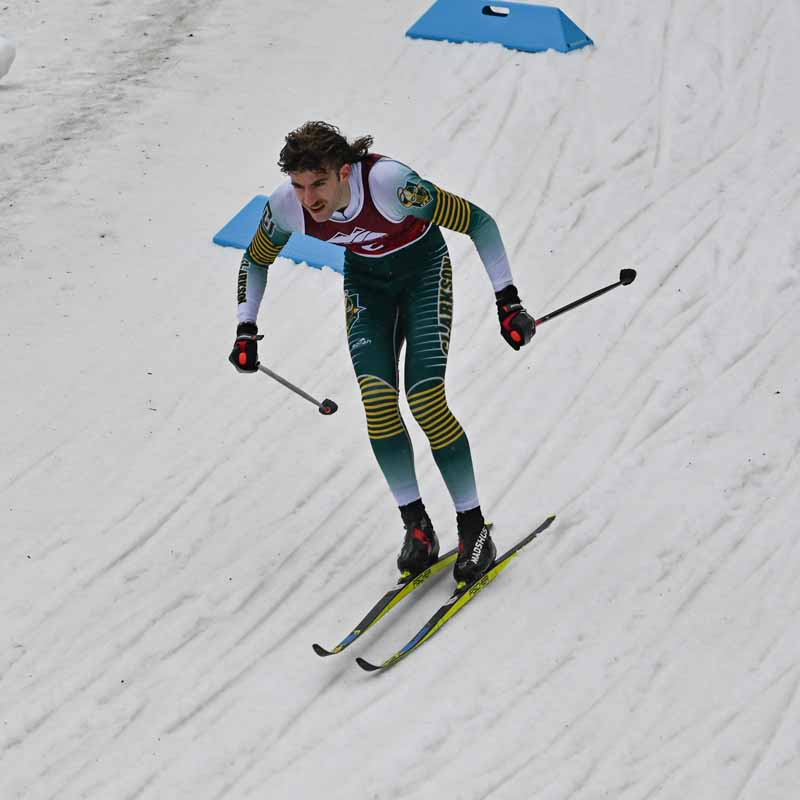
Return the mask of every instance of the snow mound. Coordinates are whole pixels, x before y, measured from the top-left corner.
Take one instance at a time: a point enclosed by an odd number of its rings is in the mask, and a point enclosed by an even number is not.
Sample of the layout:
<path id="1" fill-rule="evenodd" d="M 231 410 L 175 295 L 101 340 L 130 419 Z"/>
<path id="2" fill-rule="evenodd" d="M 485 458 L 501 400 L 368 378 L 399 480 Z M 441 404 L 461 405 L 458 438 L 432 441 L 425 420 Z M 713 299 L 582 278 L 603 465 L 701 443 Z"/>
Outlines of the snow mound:
<path id="1" fill-rule="evenodd" d="M 3 78 L 9 71 L 16 55 L 16 46 L 13 40 L 5 34 L 0 34 L 0 78 Z"/>

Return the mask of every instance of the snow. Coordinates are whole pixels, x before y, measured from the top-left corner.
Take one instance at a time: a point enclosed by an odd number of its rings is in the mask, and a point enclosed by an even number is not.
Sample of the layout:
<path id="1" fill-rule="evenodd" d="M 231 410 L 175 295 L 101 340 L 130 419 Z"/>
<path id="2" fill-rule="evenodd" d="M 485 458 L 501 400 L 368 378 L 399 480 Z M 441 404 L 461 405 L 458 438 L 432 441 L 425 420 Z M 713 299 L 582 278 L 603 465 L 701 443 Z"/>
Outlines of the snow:
<path id="1" fill-rule="evenodd" d="M 525 55 L 497 47 L 406 40 L 402 33 L 429 6 L 428 0 L 276 4 L 199 0 L 42 1 L 4 7 L 2 28 L 16 37 L 20 58 L 0 89 L 0 331 L 4 341 L 0 401 L 0 613 L 0 798 L 325 798 L 504 800 L 790 800 L 800 784 L 800 548 L 799 316 L 800 166 L 795 43 L 800 21 L 793 2 L 574 1 L 563 8 L 598 44 L 574 53 Z M 559 518 L 483 595 L 415 655 L 381 676 L 363 674 L 351 657 L 384 658 L 409 637 L 451 587 L 442 580 L 337 658 L 317 659 L 310 644 L 333 645 L 392 581 L 401 532 L 397 512 L 373 460 L 344 340 L 341 277 L 280 261 L 273 270 L 261 318 L 263 363 L 341 409 L 328 419 L 263 375 L 239 376 L 226 361 L 235 325 L 236 252 L 211 245 L 211 235 L 253 194 L 272 191 L 282 178 L 275 163 L 284 134 L 307 119 L 331 120 L 490 211 L 500 224 L 523 299 L 536 317 L 616 279 L 621 267 L 637 268 L 637 281 L 541 327 L 530 347 L 516 354 L 499 338 L 490 285 L 468 238 L 449 234 L 457 298 L 447 393 L 472 442 L 482 499 L 501 549 L 553 511 Z M 420 432 L 411 424 L 425 499 L 446 548 L 455 541 L 453 510 Z"/>

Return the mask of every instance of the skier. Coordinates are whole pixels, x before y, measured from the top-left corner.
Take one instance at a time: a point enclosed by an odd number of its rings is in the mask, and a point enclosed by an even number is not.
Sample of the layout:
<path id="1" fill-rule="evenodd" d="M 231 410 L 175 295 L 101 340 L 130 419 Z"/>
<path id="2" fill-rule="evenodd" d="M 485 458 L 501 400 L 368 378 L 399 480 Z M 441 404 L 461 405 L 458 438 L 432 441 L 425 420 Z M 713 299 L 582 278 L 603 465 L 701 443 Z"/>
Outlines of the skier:
<path id="1" fill-rule="evenodd" d="M 453 305 L 451 264 L 440 226 L 471 236 L 494 288 L 501 335 L 515 351 L 530 341 L 535 332 L 535 322 L 522 306 L 496 222 L 482 209 L 424 179 L 405 164 L 369 151 L 373 137 L 365 136 L 350 143 L 333 124 L 311 121 L 288 134 L 277 164 L 290 178 L 271 195 L 259 226 L 241 262 L 238 278 L 238 323 L 236 340 L 229 359 L 239 372 L 255 372 L 259 364 L 257 315 L 266 287 L 268 270 L 294 231 L 344 246 L 344 290 L 349 351 L 361 392 L 371 446 L 400 511 L 406 534 L 397 562 L 403 580 L 409 580 L 438 559 L 439 541 L 421 498 L 415 472 L 411 442 L 399 410 L 399 354 L 405 342 L 405 390 L 412 413 L 429 440 L 435 460 L 455 505 L 459 547 L 453 575 L 458 584 L 473 581 L 489 569 L 497 553 L 480 508 L 468 438 L 447 404 L 444 381 L 451 331 Z"/>

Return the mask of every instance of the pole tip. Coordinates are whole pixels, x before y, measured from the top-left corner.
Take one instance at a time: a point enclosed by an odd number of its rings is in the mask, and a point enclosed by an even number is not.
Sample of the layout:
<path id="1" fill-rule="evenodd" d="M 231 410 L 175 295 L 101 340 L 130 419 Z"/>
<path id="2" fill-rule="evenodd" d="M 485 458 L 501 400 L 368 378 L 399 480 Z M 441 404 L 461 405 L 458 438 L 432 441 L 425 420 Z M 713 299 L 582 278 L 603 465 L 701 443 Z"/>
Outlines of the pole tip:
<path id="1" fill-rule="evenodd" d="M 319 406 L 319 412 L 324 415 L 331 415 L 338 410 L 338 405 L 333 401 L 329 399 L 325 399 Z"/>
<path id="2" fill-rule="evenodd" d="M 622 285 L 628 285 L 634 281 L 637 275 L 636 270 L 627 268 L 621 270 L 619 280 Z"/>

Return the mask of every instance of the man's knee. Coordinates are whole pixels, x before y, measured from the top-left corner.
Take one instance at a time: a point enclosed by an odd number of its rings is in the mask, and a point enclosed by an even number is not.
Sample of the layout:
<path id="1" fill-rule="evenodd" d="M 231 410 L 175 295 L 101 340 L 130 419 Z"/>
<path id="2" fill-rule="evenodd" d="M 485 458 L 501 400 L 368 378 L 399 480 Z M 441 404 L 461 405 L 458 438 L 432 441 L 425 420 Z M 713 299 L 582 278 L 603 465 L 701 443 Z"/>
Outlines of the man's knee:
<path id="1" fill-rule="evenodd" d="M 385 439 L 402 434 L 405 430 L 399 410 L 399 393 L 397 389 L 384 380 L 372 375 L 362 375 L 357 378 L 367 419 L 368 434 L 371 440 Z"/>
<path id="2" fill-rule="evenodd" d="M 447 402 L 443 380 L 437 379 L 431 381 L 424 381 L 410 388 L 407 395 L 410 408 L 415 419 L 428 437 L 432 449 L 436 450 L 449 446 L 465 434 L 461 426 L 451 411 Z"/>

